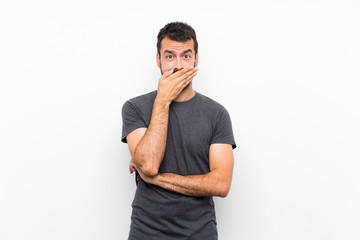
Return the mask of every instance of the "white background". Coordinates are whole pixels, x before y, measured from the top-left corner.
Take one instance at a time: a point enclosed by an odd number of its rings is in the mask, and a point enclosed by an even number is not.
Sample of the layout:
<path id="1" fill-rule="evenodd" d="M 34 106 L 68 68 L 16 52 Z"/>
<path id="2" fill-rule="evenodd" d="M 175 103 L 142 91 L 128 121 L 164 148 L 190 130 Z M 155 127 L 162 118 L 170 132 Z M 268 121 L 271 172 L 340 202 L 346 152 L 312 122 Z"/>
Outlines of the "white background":
<path id="1" fill-rule="evenodd" d="M 94 1 L 76 0 L 54 1 L 0 1 L 0 240 L 20 239 L 33 240 L 62 239 L 112 240 L 127 238 L 130 223 L 131 205 L 135 189 L 134 176 L 129 174 L 127 168 L 130 156 L 126 145 L 120 142 L 121 128 L 121 107 L 127 99 L 156 89 L 160 74 L 155 61 L 157 32 L 167 23 L 176 20 L 187 22 L 197 30 L 199 45 L 199 74 L 194 80 L 194 89 L 216 100 L 225 106 L 230 113 L 238 147 L 235 151 L 235 164 L 232 188 L 227 198 L 215 198 L 220 239 L 231 240 L 360 239 L 360 178 L 359 174 L 360 118 L 360 5 L 359 1 L 210 1 Z"/>

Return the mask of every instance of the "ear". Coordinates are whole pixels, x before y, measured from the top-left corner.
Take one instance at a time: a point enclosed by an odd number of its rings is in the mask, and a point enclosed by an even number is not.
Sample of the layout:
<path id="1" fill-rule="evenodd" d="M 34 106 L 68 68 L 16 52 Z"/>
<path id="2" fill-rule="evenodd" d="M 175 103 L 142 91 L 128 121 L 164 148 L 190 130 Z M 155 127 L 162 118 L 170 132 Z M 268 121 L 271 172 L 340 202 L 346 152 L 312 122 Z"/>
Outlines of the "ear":
<path id="1" fill-rule="evenodd" d="M 197 67 L 199 58 L 198 53 L 196 53 L 195 67 Z"/>
<path id="2" fill-rule="evenodd" d="M 156 55 L 156 60 L 158 68 L 160 68 L 160 56 L 158 52 Z"/>

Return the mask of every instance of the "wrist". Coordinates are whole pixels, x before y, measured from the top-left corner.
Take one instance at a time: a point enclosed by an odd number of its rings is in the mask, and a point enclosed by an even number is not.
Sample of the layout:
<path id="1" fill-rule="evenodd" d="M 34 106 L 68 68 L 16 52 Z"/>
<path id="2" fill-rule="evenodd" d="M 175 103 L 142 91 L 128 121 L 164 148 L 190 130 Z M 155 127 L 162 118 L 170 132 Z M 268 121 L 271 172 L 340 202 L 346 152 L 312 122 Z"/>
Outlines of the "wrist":
<path id="1" fill-rule="evenodd" d="M 162 108 L 168 108 L 170 105 L 171 101 L 167 101 L 166 99 L 162 98 L 159 96 L 158 95 L 155 99 L 154 104 L 155 105 Z"/>

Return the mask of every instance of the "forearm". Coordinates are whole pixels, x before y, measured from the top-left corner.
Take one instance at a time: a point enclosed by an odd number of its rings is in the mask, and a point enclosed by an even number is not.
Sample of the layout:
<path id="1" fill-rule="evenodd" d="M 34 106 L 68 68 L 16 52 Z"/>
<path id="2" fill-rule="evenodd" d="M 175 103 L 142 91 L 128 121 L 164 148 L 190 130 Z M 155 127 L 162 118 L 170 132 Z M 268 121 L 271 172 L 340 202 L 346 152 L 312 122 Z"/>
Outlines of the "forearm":
<path id="1" fill-rule="evenodd" d="M 127 139 L 134 164 L 148 176 L 155 176 L 158 172 L 159 167 L 162 161 L 164 154 L 166 145 L 170 103 L 177 98 L 182 91 L 191 81 L 196 74 L 197 68 L 184 68 L 181 70 L 173 74 L 173 69 L 163 73 L 162 77 L 159 80 L 157 95 L 153 105 L 152 114 L 148 128 L 142 128 L 134 130 L 132 133 L 128 134 Z"/>
<path id="2" fill-rule="evenodd" d="M 229 144 L 211 144 L 209 152 L 209 164 L 210 170 L 207 174 L 193 175 L 181 175 L 173 173 L 161 173 L 151 176 L 147 175 L 135 164 L 130 163 L 130 172 L 137 170 L 144 181 L 150 184 L 156 185 L 165 189 L 186 195 L 195 196 L 215 196 L 226 197 L 230 189 L 232 179 L 233 165 L 233 159 L 232 146 Z"/>
<path id="3" fill-rule="evenodd" d="M 156 98 L 154 102 L 151 119 L 149 126 L 146 132 L 135 148 L 133 159 L 137 165 L 141 168 L 144 173 L 151 176 L 156 175 L 163 158 L 165 150 L 167 137 L 167 133 L 169 114 L 169 103 L 158 98 Z"/>
<path id="4" fill-rule="evenodd" d="M 226 197 L 229 191 L 231 183 L 231 179 L 230 181 L 221 177 L 221 175 L 215 171 L 200 175 L 185 175 L 185 176 L 172 173 L 161 173 L 159 174 L 151 180 L 151 184 L 157 185 L 168 190 L 191 196 L 215 196 Z"/>

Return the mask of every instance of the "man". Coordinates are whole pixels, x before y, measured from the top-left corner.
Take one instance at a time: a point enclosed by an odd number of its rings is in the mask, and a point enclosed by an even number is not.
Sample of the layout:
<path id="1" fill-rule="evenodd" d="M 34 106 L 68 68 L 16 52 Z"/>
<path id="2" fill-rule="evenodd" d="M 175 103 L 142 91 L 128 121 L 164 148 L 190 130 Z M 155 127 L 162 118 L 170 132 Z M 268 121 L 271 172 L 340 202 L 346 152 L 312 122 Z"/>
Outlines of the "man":
<path id="1" fill-rule="evenodd" d="M 208 240 L 217 239 L 217 232 L 213 196 L 226 197 L 230 189 L 233 167 L 233 150 L 236 146 L 233 135 L 229 114 L 223 106 L 203 95 L 193 90 L 192 81 L 198 71 L 198 45 L 195 32 L 191 26 L 180 22 L 174 22 L 166 25 L 158 34 L 157 51 L 156 59 L 162 75 L 159 81 L 157 90 L 131 99 L 125 103 L 122 110 L 123 124 L 122 141 L 128 144 L 132 158 L 129 164 L 130 173 L 136 172 L 137 188 L 132 206 L 133 207 L 129 239 L 204 239 Z"/>

